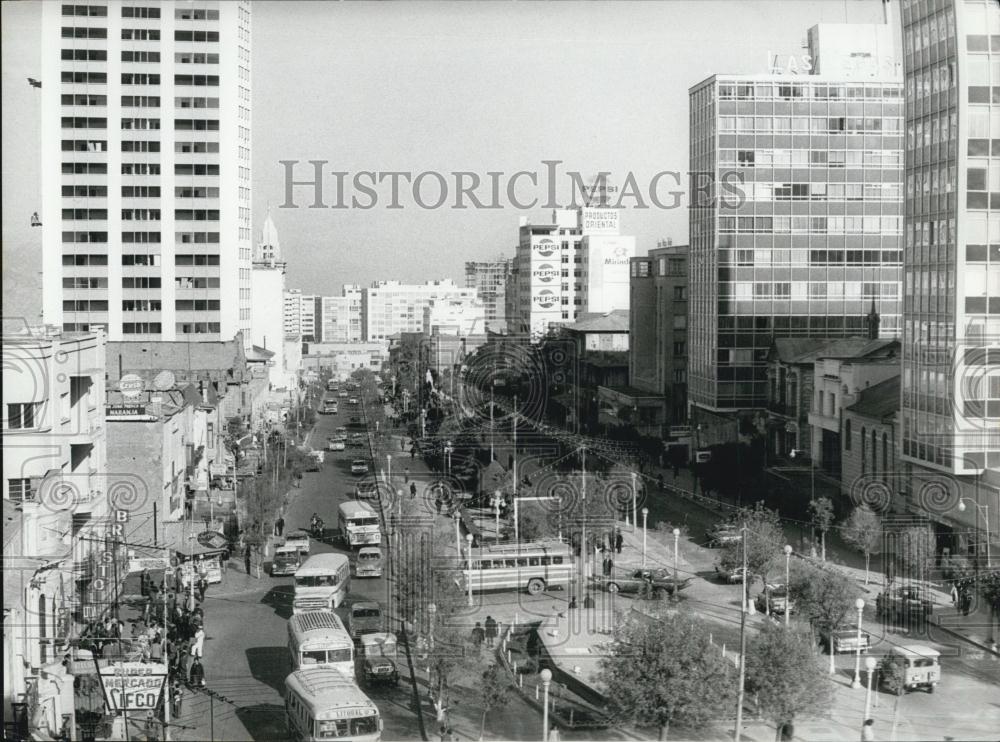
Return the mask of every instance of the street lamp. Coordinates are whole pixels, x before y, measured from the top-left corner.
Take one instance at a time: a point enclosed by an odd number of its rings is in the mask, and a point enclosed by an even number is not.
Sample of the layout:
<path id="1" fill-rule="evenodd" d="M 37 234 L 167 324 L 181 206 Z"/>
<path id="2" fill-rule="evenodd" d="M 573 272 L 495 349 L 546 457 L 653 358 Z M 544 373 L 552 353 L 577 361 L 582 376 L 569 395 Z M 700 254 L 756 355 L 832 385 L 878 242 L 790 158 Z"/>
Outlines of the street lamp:
<path id="1" fill-rule="evenodd" d="M 460 523 L 460 514 L 458 510 L 455 510 L 452 515 L 455 525 L 456 549 L 457 556 L 461 559 L 461 546 Z"/>
<path id="2" fill-rule="evenodd" d="M 387 464 L 387 469 L 386 484 L 391 487 L 391 464 L 392 458 L 391 454 L 386 454 Z"/>
<path id="3" fill-rule="evenodd" d="M 790 557 L 793 552 L 793 548 L 789 545 L 785 545 L 784 551 L 786 559 L 785 570 L 785 602 L 784 621 L 786 628 L 789 624 L 790 604 Z"/>
<path id="4" fill-rule="evenodd" d="M 500 525 L 499 521 L 500 517 L 501 493 L 498 489 L 494 492 L 493 502 L 495 518 L 496 539 L 498 543 L 500 540 Z"/>
<path id="5" fill-rule="evenodd" d="M 865 658 L 865 665 L 867 672 L 867 684 L 866 697 L 864 709 L 863 722 L 869 718 L 872 697 L 873 681 L 877 665 L 877 660 L 871 656 Z"/>
<path id="6" fill-rule="evenodd" d="M 963 513 L 967 508 L 965 504 L 966 501 L 972 502 L 976 509 L 977 529 L 978 531 L 978 521 L 981 512 L 985 525 L 986 549 L 987 569 L 991 569 L 991 554 L 990 539 L 989 516 L 988 504 L 981 504 L 970 498 L 961 498 L 958 504 L 958 510 Z M 977 542 L 977 559 L 979 550 Z"/>
<path id="7" fill-rule="evenodd" d="M 632 496 L 632 527 L 636 528 L 637 502 L 637 476 L 635 471 L 631 472 Z M 628 520 L 628 516 L 626 514 L 626 521 Z"/>
<path id="8" fill-rule="evenodd" d="M 862 642 L 862 621 L 865 602 L 862 598 L 858 598 L 855 603 L 858 614 L 857 633 L 856 659 L 854 676 L 851 687 L 856 689 L 862 687 L 860 681 L 860 661 Z"/>
<path id="9" fill-rule="evenodd" d="M 675 597 L 677 594 L 679 582 L 678 570 L 679 560 L 679 537 L 681 533 L 679 528 L 673 528 L 674 542 L 674 593 Z"/>
<path id="10" fill-rule="evenodd" d="M 549 696 L 549 688 L 552 677 L 552 673 L 547 667 L 540 672 L 540 678 L 542 682 L 543 690 L 543 742 L 548 742 L 549 735 L 548 720 Z"/>
<path id="11" fill-rule="evenodd" d="M 437 608 L 436 603 L 430 603 L 428 606 L 428 611 L 430 616 L 429 637 L 429 647 L 432 651 L 434 648 L 434 630 Z"/>
<path id="12" fill-rule="evenodd" d="M 468 605 L 473 607 L 473 592 L 472 588 L 473 580 L 473 572 L 472 551 L 474 536 L 469 532 L 466 537 L 468 548 L 468 559 L 467 557 L 469 575 L 468 586 Z"/>
<path id="13" fill-rule="evenodd" d="M 646 567 L 647 536 L 647 519 L 649 511 L 647 507 L 644 507 L 641 512 L 643 516 L 643 530 L 642 553 L 642 568 Z"/>

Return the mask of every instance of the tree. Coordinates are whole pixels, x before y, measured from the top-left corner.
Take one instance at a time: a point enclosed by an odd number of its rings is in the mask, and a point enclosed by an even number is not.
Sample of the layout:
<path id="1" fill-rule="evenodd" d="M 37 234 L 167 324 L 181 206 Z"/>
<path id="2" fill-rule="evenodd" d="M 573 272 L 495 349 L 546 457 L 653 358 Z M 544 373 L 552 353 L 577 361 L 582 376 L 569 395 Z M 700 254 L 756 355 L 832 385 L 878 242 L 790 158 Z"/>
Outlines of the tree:
<path id="1" fill-rule="evenodd" d="M 631 618 L 618 626 L 609 652 L 601 661 L 600 675 L 608 694 L 613 714 L 621 720 L 641 725 L 658 726 L 660 740 L 667 740 L 671 727 L 691 728 L 700 726 L 715 718 L 733 703 L 736 697 L 735 668 L 721 656 L 719 649 L 711 643 L 707 629 L 694 617 L 676 613 L 658 620 Z"/>
<path id="2" fill-rule="evenodd" d="M 760 502 L 752 508 L 741 508 L 731 521 L 736 528 L 746 527 L 747 577 L 748 589 L 752 576 L 759 576 L 765 584 L 765 591 L 769 591 L 767 578 L 777 561 L 785 541 L 778 513 L 764 507 Z M 733 568 L 743 565 L 743 539 L 726 545 L 720 560 L 724 568 Z M 770 601 L 766 601 L 768 611 Z"/>
<path id="3" fill-rule="evenodd" d="M 826 497 L 817 497 L 809 503 L 809 510 L 812 521 L 813 527 L 819 530 L 821 534 L 821 560 L 825 562 L 825 536 L 834 519 L 834 511 L 832 501 Z"/>
<path id="4" fill-rule="evenodd" d="M 789 594 L 801 616 L 807 618 L 813 630 L 821 636 L 829 637 L 842 626 L 854 608 L 854 603 L 859 594 L 858 590 L 850 579 L 838 573 L 825 569 L 820 569 L 810 564 L 798 562 L 790 578 Z M 831 650 L 829 673 L 835 673 L 835 655 Z"/>
<path id="5" fill-rule="evenodd" d="M 864 504 L 854 509 L 843 525 L 841 533 L 846 542 L 863 552 L 866 566 L 865 579 L 865 585 L 869 585 L 870 556 L 878 548 L 882 535 L 882 525 L 881 518 L 873 511 Z"/>
<path id="6" fill-rule="evenodd" d="M 776 740 L 784 724 L 792 724 L 799 716 L 818 714 L 828 710 L 832 697 L 832 686 L 822 672 L 816 660 L 816 648 L 810 632 L 794 627 L 786 628 L 781 625 L 766 623 L 759 634 L 751 640 L 746 657 L 746 690 L 757 695 L 759 710 L 776 724 Z"/>
<path id="7" fill-rule="evenodd" d="M 929 527 L 919 526 L 906 528 L 894 533 L 894 555 L 898 563 L 913 577 L 921 580 L 934 559 L 936 546 L 934 534 Z"/>
<path id="8" fill-rule="evenodd" d="M 498 664 L 493 662 L 482 675 L 482 684 L 480 688 L 480 701 L 482 705 L 480 740 L 484 738 L 487 714 L 492 710 L 502 708 L 509 703 L 510 684 Z"/>

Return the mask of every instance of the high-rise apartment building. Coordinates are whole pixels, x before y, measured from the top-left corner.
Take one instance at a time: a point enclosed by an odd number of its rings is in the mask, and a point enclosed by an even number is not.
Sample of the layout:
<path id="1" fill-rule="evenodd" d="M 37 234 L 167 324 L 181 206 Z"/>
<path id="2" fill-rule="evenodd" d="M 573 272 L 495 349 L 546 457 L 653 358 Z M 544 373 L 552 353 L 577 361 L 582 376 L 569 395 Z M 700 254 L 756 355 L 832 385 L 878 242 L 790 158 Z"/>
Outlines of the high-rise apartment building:
<path id="1" fill-rule="evenodd" d="M 42 3 L 41 171 L 43 264 L 43 312 L 46 323 L 74 332 L 105 325 L 110 340 L 231 340 L 239 331 L 250 342 L 251 260 L 251 3 L 245 1 L 142 5 L 94 0 L 85 4 Z"/>
<path id="2" fill-rule="evenodd" d="M 910 470 L 912 503 L 939 522 L 939 532 L 996 534 L 1000 523 L 1000 219 L 1000 5 L 991 0 L 904 0 L 901 6 L 905 56 L 906 112 L 905 270 L 901 394 L 901 459 Z M 937 487 L 943 478 L 958 483 L 960 490 L 949 500 L 950 508 L 929 508 L 922 490 Z M 973 550 L 983 556 L 985 538 L 973 539 Z"/>
<path id="3" fill-rule="evenodd" d="M 505 319 L 505 304 L 507 279 L 511 270 L 511 258 L 498 257 L 492 260 L 484 261 L 467 261 L 465 265 L 466 287 L 476 289 L 479 298 L 483 305 L 486 321 Z"/>
<path id="4" fill-rule="evenodd" d="M 774 337 L 841 337 L 865 334 L 865 318 L 875 302 L 884 336 L 896 336 L 900 330 L 902 251 L 902 84 L 898 74 L 872 75 L 864 72 L 848 78 L 819 75 L 716 75 L 690 88 L 691 159 L 689 397 L 693 404 L 719 413 L 765 407 L 767 396 L 766 355 Z M 833 55 L 836 43 L 821 43 L 822 26 L 810 33 L 811 45 Z M 863 43 L 883 36 L 858 32 L 859 55 L 872 53 Z M 878 64 L 874 70 L 893 69 L 891 64 Z"/>
<path id="5" fill-rule="evenodd" d="M 361 312 L 362 290 L 358 285 L 343 285 L 342 296 L 325 296 L 320 298 L 321 306 L 320 314 L 322 343 L 335 343 L 358 342 L 362 341 L 361 324 Z"/>
<path id="6" fill-rule="evenodd" d="M 321 313 L 321 298 L 314 295 L 304 295 L 300 289 L 291 289 L 284 292 L 283 322 L 286 337 L 294 337 L 299 336 L 304 340 L 318 342 L 317 329 L 322 324 L 316 320 Z"/>
<path id="7" fill-rule="evenodd" d="M 519 230 L 519 242 L 512 266 L 512 279 L 510 283 L 515 295 L 509 301 L 512 312 L 507 320 L 513 332 L 524 333 L 537 341 L 555 326 L 573 323 L 580 313 L 608 312 L 629 307 L 629 261 L 635 254 L 635 237 L 619 235 L 619 211 L 613 208 L 556 209 L 550 224 L 529 224 L 524 219 Z"/>
<path id="8" fill-rule="evenodd" d="M 384 340 L 399 332 L 422 332 L 424 328 L 424 310 L 433 299 L 453 299 L 471 301 L 476 298 L 476 289 L 459 287 L 450 278 L 420 284 L 402 284 L 398 281 L 376 281 L 368 288 L 362 290 L 361 308 L 363 339 L 369 342 Z"/>

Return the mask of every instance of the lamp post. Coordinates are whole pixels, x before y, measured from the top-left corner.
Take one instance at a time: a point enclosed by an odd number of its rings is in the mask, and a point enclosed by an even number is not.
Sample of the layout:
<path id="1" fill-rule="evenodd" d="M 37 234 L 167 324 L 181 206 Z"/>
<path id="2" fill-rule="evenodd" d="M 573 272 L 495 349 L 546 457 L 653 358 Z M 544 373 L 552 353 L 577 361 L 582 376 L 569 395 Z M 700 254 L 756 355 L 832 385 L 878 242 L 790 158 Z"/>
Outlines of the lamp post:
<path id="1" fill-rule="evenodd" d="M 862 598 L 858 598 L 855 603 L 858 614 L 857 631 L 857 640 L 855 670 L 851 688 L 862 688 L 860 681 L 860 666 L 862 627 L 863 610 L 866 603 Z"/>
<path id="2" fill-rule="evenodd" d="M 674 542 L 674 588 L 672 594 L 674 598 L 677 598 L 679 590 L 679 537 L 681 533 L 679 528 L 673 528 Z"/>
<path id="3" fill-rule="evenodd" d="M 548 742 L 549 734 L 548 716 L 549 700 L 549 690 L 552 674 L 547 667 L 540 672 L 540 678 L 542 682 L 543 690 L 543 742 Z"/>
<path id="4" fill-rule="evenodd" d="M 865 658 L 865 665 L 867 672 L 867 686 L 865 704 L 864 708 L 863 723 L 869 718 L 872 698 L 873 684 L 873 679 L 877 665 L 877 660 L 871 656 Z"/>
<path id="5" fill-rule="evenodd" d="M 637 476 L 635 471 L 631 472 L 632 496 L 632 521 L 633 529 L 636 525 L 637 507 Z M 627 514 L 626 516 L 626 522 L 628 519 Z"/>
<path id="6" fill-rule="evenodd" d="M 461 546 L 460 523 L 460 514 L 456 509 L 452 514 L 455 526 L 456 552 L 459 558 L 461 558 Z"/>
<path id="7" fill-rule="evenodd" d="M 784 622 L 786 628 L 789 624 L 790 606 L 790 557 L 793 552 L 791 545 L 785 545 L 784 552 L 786 558 L 785 571 L 785 599 Z"/>
<path id="8" fill-rule="evenodd" d="M 495 519 L 495 525 L 496 539 L 499 543 L 500 537 L 500 522 L 499 524 L 500 514 L 501 494 L 499 490 L 495 491 L 493 500 Z"/>
<path id="9" fill-rule="evenodd" d="M 434 647 L 434 630 L 437 608 L 436 603 L 430 603 L 428 606 L 428 612 L 430 617 L 429 634 L 429 649 L 433 651 Z"/>
<path id="10" fill-rule="evenodd" d="M 391 464 L 392 458 L 391 454 L 386 454 L 387 466 L 386 484 L 391 487 Z"/>
<path id="11" fill-rule="evenodd" d="M 647 537 L 647 519 L 649 511 L 647 507 L 644 507 L 641 512 L 643 517 L 643 529 L 642 552 L 642 568 L 646 567 Z"/>
<path id="12" fill-rule="evenodd" d="M 473 582 L 472 561 L 473 534 L 469 533 L 466 536 L 468 548 L 468 555 L 467 559 L 469 575 L 468 586 L 468 605 L 473 607 L 473 591 L 472 586 Z"/>

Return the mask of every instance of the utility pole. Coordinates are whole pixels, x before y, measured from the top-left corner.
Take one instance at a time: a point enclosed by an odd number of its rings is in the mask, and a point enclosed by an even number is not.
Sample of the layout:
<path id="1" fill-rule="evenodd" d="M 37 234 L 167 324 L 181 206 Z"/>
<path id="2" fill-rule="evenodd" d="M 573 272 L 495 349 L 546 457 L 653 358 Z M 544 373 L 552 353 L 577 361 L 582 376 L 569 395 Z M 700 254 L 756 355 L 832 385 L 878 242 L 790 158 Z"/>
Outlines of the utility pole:
<path id="1" fill-rule="evenodd" d="M 513 430 L 513 457 L 512 470 L 513 480 L 512 491 L 513 499 L 516 500 L 518 493 L 517 462 L 517 396 L 513 396 L 513 422 L 512 426 Z M 515 516 L 515 539 L 516 543 L 520 544 L 519 533 L 519 518 Z"/>
<path id="2" fill-rule="evenodd" d="M 163 735 L 165 742 L 170 742 L 171 701 L 171 686 L 168 672 L 164 682 L 164 714 Z M 161 656 L 165 662 L 169 663 L 167 652 L 167 642 L 169 611 L 167 598 L 169 592 L 166 588 L 166 574 L 165 572 L 163 596 L 163 628 L 161 652 Z M 164 554 L 166 569 L 169 569 L 170 562 L 169 557 L 169 548 L 164 545 Z"/>
<path id="3" fill-rule="evenodd" d="M 734 742 L 740 742 L 745 691 L 746 627 L 747 603 L 747 528 L 745 522 L 741 529 L 742 545 L 742 557 L 743 567 L 741 593 L 740 649 L 738 675 L 738 696 L 734 737 Z"/>

